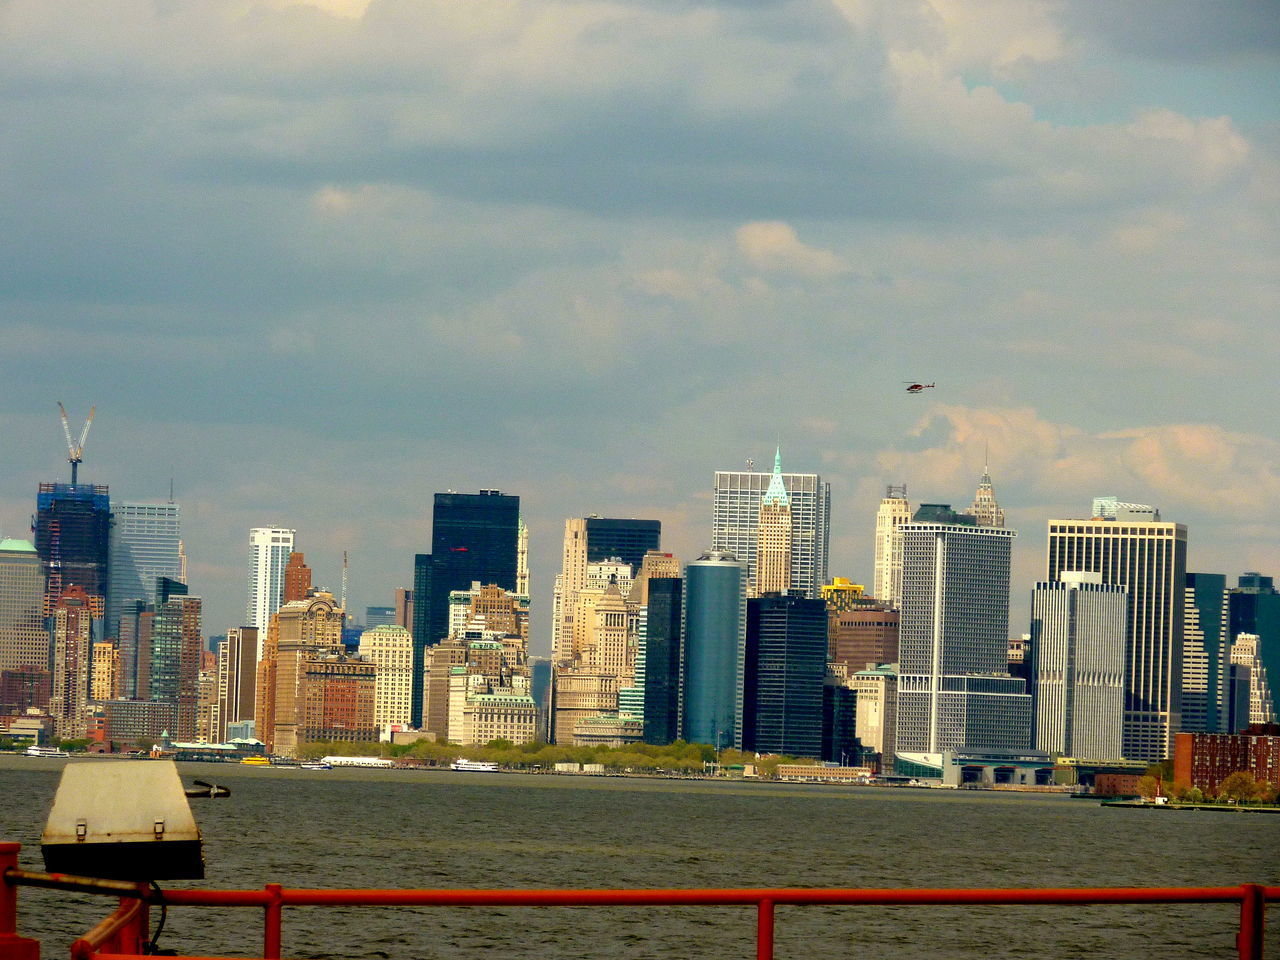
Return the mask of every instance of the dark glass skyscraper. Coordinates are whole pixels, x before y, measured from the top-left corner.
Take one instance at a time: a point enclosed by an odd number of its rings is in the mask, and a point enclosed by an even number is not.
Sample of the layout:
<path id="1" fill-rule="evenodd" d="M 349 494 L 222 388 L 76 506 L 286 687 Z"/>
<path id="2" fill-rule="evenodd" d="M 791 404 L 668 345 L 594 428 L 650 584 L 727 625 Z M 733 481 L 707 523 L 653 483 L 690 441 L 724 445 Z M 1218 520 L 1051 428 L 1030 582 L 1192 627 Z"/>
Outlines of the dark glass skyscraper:
<path id="1" fill-rule="evenodd" d="M 1276 692 L 1280 676 L 1280 594 L 1276 591 L 1272 577 L 1248 571 L 1239 577 L 1238 586 L 1228 592 L 1229 639 L 1233 641 L 1241 632 L 1259 636 L 1258 653 L 1270 680 L 1273 701 L 1280 701 L 1280 696 Z M 1227 732 L 1236 732 L 1240 726 L 1238 722 Z M 1273 707 L 1280 707 L 1280 702 L 1273 702 Z"/>
<path id="2" fill-rule="evenodd" d="M 586 521 L 587 539 L 587 563 L 596 563 L 615 557 L 630 565 L 634 570 L 638 570 L 646 551 L 660 549 L 661 522 L 656 520 L 587 517 Z"/>
<path id="3" fill-rule="evenodd" d="M 729 553 L 710 551 L 686 565 L 682 627 L 684 658 L 682 674 L 682 714 L 681 735 L 686 740 L 723 748 L 738 745 L 741 727 L 742 697 L 742 673 L 744 666 L 747 578 L 747 564 Z"/>
<path id="4" fill-rule="evenodd" d="M 73 585 L 82 588 L 88 597 L 93 619 L 104 617 L 108 585 L 110 507 L 107 485 L 40 483 L 38 489 L 35 529 L 36 548 L 45 571 L 45 615 L 49 614 L 61 593 Z"/>
<path id="5" fill-rule="evenodd" d="M 665 744 L 673 742 L 679 735 L 680 671 L 682 655 L 681 621 L 682 617 L 683 579 L 678 577 L 648 579 L 648 594 L 645 645 L 644 700 L 644 743 Z"/>
<path id="6" fill-rule="evenodd" d="M 828 620 L 825 601 L 795 595 L 770 594 L 747 602 L 747 615 L 741 749 L 814 758 L 823 756 L 823 690 L 826 674 Z"/>
<path id="7" fill-rule="evenodd" d="M 420 725 L 422 717 L 422 682 L 425 647 L 435 645 L 448 636 L 449 598 L 450 591 L 469 588 L 476 580 L 483 585 L 495 584 L 510 592 L 516 590 L 519 497 L 506 495 L 496 490 L 481 490 L 478 494 L 437 493 L 434 500 L 431 554 L 416 554 L 414 577 L 414 638 L 412 722 Z"/>

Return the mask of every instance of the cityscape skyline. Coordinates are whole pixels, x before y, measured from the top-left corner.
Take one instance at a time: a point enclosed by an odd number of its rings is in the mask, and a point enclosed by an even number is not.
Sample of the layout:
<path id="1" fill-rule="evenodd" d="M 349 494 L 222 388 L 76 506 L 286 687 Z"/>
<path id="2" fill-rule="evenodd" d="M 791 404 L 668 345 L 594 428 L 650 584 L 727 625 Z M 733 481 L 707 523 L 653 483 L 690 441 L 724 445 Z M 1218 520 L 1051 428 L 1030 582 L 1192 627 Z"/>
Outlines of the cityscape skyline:
<path id="1" fill-rule="evenodd" d="M 297 530 L 320 584 L 337 589 L 345 549 L 355 607 L 390 604 L 388 585 L 409 586 L 406 557 L 429 548 L 429 493 L 494 487 L 520 495 L 529 524 L 534 596 L 547 596 L 566 516 L 659 518 L 667 548 L 686 558 L 704 550 L 711 471 L 766 465 L 779 442 L 788 469 L 816 472 L 832 484 L 830 574 L 871 580 L 868 520 L 886 485 L 906 483 L 914 500 L 969 504 L 989 441 L 990 469 L 1015 545 L 1013 610 L 1028 609 L 1027 585 L 1043 577 L 1044 519 L 1075 514 L 1083 497 L 1111 493 L 1154 504 L 1191 531 L 1190 562 L 1198 570 L 1280 570 L 1280 441 L 1273 426 L 1280 166 L 1277 21 L 1266 5 L 1052 3 L 641 3 L 465 5 L 446 18 L 433 6 L 358 0 L 248 0 L 242 8 L 194 0 L 179 17 L 146 3 L 118 12 L 54 0 L 22 5 L 0 36 L 6 95 L 0 102 L 0 191 L 8 241 L 0 252 L 0 370 L 7 400 L 0 418 L 0 534 L 25 538 L 35 483 L 69 478 L 55 404 L 62 400 L 75 426 L 97 405 L 80 473 L 125 500 L 166 502 L 173 477 L 188 555 L 212 624 L 239 620 L 244 530 L 275 524 Z M 534 612 L 540 649 L 550 613 Z M 938 385 L 907 396 L 902 380 Z"/>
<path id="2" fill-rule="evenodd" d="M 1030 593 L 1035 582 L 1045 577 L 1046 530 L 1053 520 L 1089 519 L 1091 498 L 1094 504 L 1115 502 L 1116 496 L 1096 497 L 1093 490 L 1082 490 L 1058 513 L 1042 515 L 1029 529 L 1008 520 L 1008 526 L 1019 531 L 1012 558 L 1009 629 L 1011 637 L 1026 631 L 1030 616 Z M 183 510 L 183 561 L 206 575 L 198 581 L 205 606 L 206 634 L 220 633 L 234 626 L 253 626 L 236 615 L 219 616 L 219 610 L 240 608 L 238 616 L 244 618 L 245 559 L 248 555 L 248 536 L 254 528 L 245 528 L 239 537 L 240 565 L 234 573 L 229 595 L 207 576 L 210 568 L 225 568 L 225 564 L 211 562 L 207 557 L 191 555 L 201 542 L 197 536 L 194 549 L 186 520 L 192 514 L 177 494 L 172 502 L 167 491 L 163 499 L 147 500 L 121 490 L 119 502 L 112 496 L 113 511 L 118 502 L 132 507 L 152 505 Z M 832 541 L 852 542 L 857 549 L 853 562 L 844 567 L 839 559 L 830 561 L 830 576 L 842 576 L 864 585 L 872 594 L 876 514 L 884 488 L 856 506 L 834 502 L 830 510 L 833 521 Z M 559 565 L 562 530 L 556 530 L 555 546 L 533 540 L 530 547 L 532 596 L 535 600 L 530 641 L 531 653 L 544 656 L 551 653 L 551 591 Z M 387 606 L 398 587 L 413 588 L 414 556 L 397 565 L 396 558 L 381 555 L 386 549 L 378 548 L 367 556 L 374 562 L 364 570 L 404 568 L 400 581 L 372 585 L 360 575 L 359 554 L 351 550 L 358 574 L 348 600 L 352 622 L 362 622 L 365 606 Z M 651 515 L 665 527 L 670 523 L 662 517 L 676 516 L 675 530 L 663 536 L 683 535 L 686 546 L 663 547 L 686 562 L 710 547 L 713 536 L 712 498 L 708 495 L 703 503 L 708 513 L 702 518 L 702 546 L 687 546 L 698 543 L 698 518 L 687 515 L 700 501 L 695 497 L 682 503 L 652 507 Z M 969 510 L 970 490 L 981 488 L 985 477 L 996 485 L 1000 509 L 1013 517 L 1025 516 L 1029 508 L 1009 507 L 1010 501 L 1016 502 L 1016 492 L 996 474 L 979 473 L 965 486 L 934 499 L 958 510 Z M 296 533 L 295 549 L 302 549 L 320 570 L 314 585 L 338 594 L 341 582 L 342 547 L 338 545 L 336 557 L 310 547 L 312 531 L 290 526 Z M 1202 562 L 1196 527 L 1188 531 L 1187 571 L 1222 570 L 1232 585 L 1239 574 L 1270 569 L 1264 564 L 1239 564 L 1238 554 L 1223 546 L 1224 555 L 1233 557 L 1231 566 Z M 91 453 L 82 465 L 81 485 L 103 485 L 94 474 Z M 930 499 L 916 495 L 921 484 L 907 484 L 911 512 Z M 526 515 L 522 509 L 522 522 L 543 530 L 551 521 L 544 517 Z M 0 536 L 34 540 L 31 530 L 9 532 L 7 527 L 0 527 Z M 429 509 L 425 518 L 424 546 L 429 549 L 432 536 Z M 861 529 L 845 530 L 839 518 L 851 523 L 861 515 Z M 315 531 L 321 541 L 333 542 L 325 525 Z M 1122 491 L 1122 498 L 1141 499 L 1133 491 Z M 1162 512 L 1173 518 L 1175 513 L 1162 505 Z M 709 472 L 717 476 L 728 472 L 717 469 Z M 979 470 L 995 470 L 985 465 Z"/>

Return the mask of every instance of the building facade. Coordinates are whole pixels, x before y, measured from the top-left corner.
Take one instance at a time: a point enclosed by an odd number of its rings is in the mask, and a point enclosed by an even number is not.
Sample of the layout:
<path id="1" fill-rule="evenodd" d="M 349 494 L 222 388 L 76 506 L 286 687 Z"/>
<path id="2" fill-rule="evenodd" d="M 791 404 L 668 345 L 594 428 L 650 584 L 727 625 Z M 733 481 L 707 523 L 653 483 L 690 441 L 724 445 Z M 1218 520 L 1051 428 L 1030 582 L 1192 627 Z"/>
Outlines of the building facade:
<path id="1" fill-rule="evenodd" d="M 257 653 L 259 645 L 256 628 L 246 626 L 230 628 L 218 651 L 216 690 L 216 703 L 213 719 L 213 739 L 220 743 L 227 740 L 227 725 L 253 719 L 256 695 Z"/>
<path id="2" fill-rule="evenodd" d="M 154 620 L 151 634 L 148 699 L 173 705 L 176 726 L 169 731 L 179 742 L 193 742 L 197 735 L 197 712 L 203 644 L 202 629 L 202 603 L 200 598 L 187 595 L 187 585 L 175 580 L 158 578 Z"/>
<path id="3" fill-rule="evenodd" d="M 898 526 L 902 554 L 896 754 L 925 754 L 935 759 L 942 752 L 964 749 L 1027 749 L 1030 744 L 1030 698 L 1022 681 L 1007 674 L 1007 643 L 1010 559 L 1014 530 L 978 526 L 967 515 L 954 513 L 945 505 L 923 505 L 910 522 Z"/>
<path id="4" fill-rule="evenodd" d="M 126 602 L 135 601 L 152 604 L 156 602 L 156 578 L 164 577 L 185 583 L 181 533 L 181 513 L 179 503 L 117 502 L 111 505 L 111 525 L 109 539 L 109 586 L 106 612 L 105 637 L 114 639 L 119 638 L 121 612 Z"/>
<path id="5" fill-rule="evenodd" d="M 744 709 L 742 678 L 746 667 L 747 565 L 732 554 L 711 549 L 685 567 L 684 607 L 681 631 L 685 653 L 681 683 L 682 714 L 681 737 L 687 741 L 710 744 L 719 749 L 740 743 L 740 722 Z"/>
<path id="6" fill-rule="evenodd" d="M 910 521 L 911 513 L 905 485 L 889 485 L 876 513 L 874 540 L 874 568 L 872 590 L 874 598 L 891 608 L 897 608 L 897 586 L 901 573 L 901 557 L 896 536 L 897 527 Z"/>
<path id="7" fill-rule="evenodd" d="M 773 594 L 748 600 L 744 658 L 742 706 L 737 749 L 823 759 L 824 686 L 827 673 L 827 613 L 824 601 L 795 595 Z"/>
<path id="8" fill-rule="evenodd" d="M 33 544 L 19 539 L 0 539 L 0 670 L 14 670 L 28 666 L 48 669 L 50 661 L 50 638 L 44 623 L 44 569 Z"/>
<path id="9" fill-rule="evenodd" d="M 1039 751 L 1095 760 L 1115 759 L 1122 756 L 1123 742 L 1125 636 L 1128 590 L 1124 586 L 1103 584 L 1099 573 L 1063 572 L 1060 582 L 1038 582 L 1033 590 L 1029 674 L 1035 702 L 1034 747 Z"/>
<path id="10" fill-rule="evenodd" d="M 1216 793 L 1223 780 L 1235 772 L 1249 772 L 1258 780 L 1280 787 L 1280 726 L 1273 724 L 1258 724 L 1234 734 L 1178 733 L 1175 737 L 1175 747 L 1173 755 L 1175 780 L 1203 790 Z"/>
<path id="11" fill-rule="evenodd" d="M 410 631 L 395 625 L 381 625 L 362 632 L 359 649 L 360 656 L 375 666 L 375 695 L 374 722 L 381 734 L 389 738 L 390 728 L 394 725 L 409 726 L 411 716 L 413 679 L 412 667 L 413 657 L 413 643 Z"/>
<path id="12" fill-rule="evenodd" d="M 791 556 L 790 589 L 799 590 L 807 597 L 818 597 L 821 587 L 827 582 L 830 532 L 830 485 L 817 474 L 781 473 L 779 465 L 778 472 L 789 503 L 791 522 Z M 731 555 L 746 563 L 749 587 L 756 584 L 761 507 L 775 473 L 749 471 L 715 471 L 713 502 L 712 551 Z"/>
<path id="13" fill-rule="evenodd" d="M 258 659 L 262 657 L 261 644 L 265 642 L 271 618 L 283 603 L 285 580 L 284 571 L 294 547 L 296 531 L 279 527 L 251 528 L 249 536 L 249 561 L 247 581 L 248 594 L 245 624 L 257 630 L 260 644 Z"/>
<path id="14" fill-rule="evenodd" d="M 1129 759 L 1155 761 L 1171 756 L 1174 734 L 1180 726 L 1187 535 L 1184 525 L 1160 521 L 1158 511 L 1146 505 L 1117 504 L 1113 498 L 1099 498 L 1094 507 L 1102 519 L 1048 521 L 1047 581 L 1060 581 L 1065 571 L 1100 572 L 1103 583 L 1127 587 L 1129 597 L 1126 628 L 1125 703 L 1123 756 Z"/>
<path id="15" fill-rule="evenodd" d="M 1192 732 L 1231 732 L 1226 729 L 1224 699 L 1229 678 L 1229 625 L 1226 577 L 1220 574 L 1186 573 L 1181 691 L 1181 730 Z"/>

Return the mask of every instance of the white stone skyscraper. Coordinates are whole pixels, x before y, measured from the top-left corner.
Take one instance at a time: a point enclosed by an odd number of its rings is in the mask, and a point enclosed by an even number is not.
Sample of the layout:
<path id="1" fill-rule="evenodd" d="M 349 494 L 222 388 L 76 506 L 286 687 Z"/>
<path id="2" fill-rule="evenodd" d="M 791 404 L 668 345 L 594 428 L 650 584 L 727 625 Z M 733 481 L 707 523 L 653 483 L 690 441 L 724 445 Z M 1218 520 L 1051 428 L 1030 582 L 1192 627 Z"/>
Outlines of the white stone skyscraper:
<path id="1" fill-rule="evenodd" d="M 1030 746 L 1031 702 L 1023 680 L 1007 673 L 1009 585 L 1013 530 L 977 526 L 967 514 L 957 514 L 945 505 L 925 504 L 897 531 L 902 547 L 896 752 L 924 766 L 940 766 L 942 752 L 966 749 L 1025 749 Z"/>
<path id="2" fill-rule="evenodd" d="M 1041 751 L 1097 760 L 1118 759 L 1122 756 L 1125 632 L 1128 592 L 1125 586 L 1104 584 L 1100 573 L 1064 572 L 1058 582 L 1038 582 L 1033 590 L 1029 674 L 1035 700 L 1035 748 Z"/>
<path id="3" fill-rule="evenodd" d="M 803 473 L 782 473 L 779 464 L 776 471 L 788 499 L 791 515 L 791 573 L 790 589 L 803 591 L 804 596 L 819 598 L 821 587 L 827 582 L 830 532 L 830 485 L 817 474 Z M 757 555 L 762 503 L 774 479 L 774 472 L 743 471 L 716 471 L 714 477 L 712 551 L 728 553 L 747 563 L 749 584 L 754 588 L 757 582 Z"/>
<path id="4" fill-rule="evenodd" d="M 1049 520 L 1046 581 L 1060 581 L 1068 570 L 1101 573 L 1101 582 L 1129 587 L 1126 631 L 1125 694 L 1123 757 L 1134 760 L 1157 761 L 1172 756 L 1173 737 L 1180 727 L 1187 537 L 1185 525 L 1161 521 L 1155 507 L 1100 498 L 1094 502 L 1092 519 Z"/>
<path id="5" fill-rule="evenodd" d="M 900 549 L 895 537 L 897 527 L 911 519 L 910 507 L 906 495 L 906 486 L 889 485 L 877 511 L 874 544 L 873 596 L 883 604 L 897 608 L 897 585 L 901 570 L 901 558 Z"/>
<path id="6" fill-rule="evenodd" d="M 109 536 L 108 591 L 106 610 L 105 637 L 118 639 L 121 610 L 126 602 L 139 600 L 149 603 L 156 602 L 156 578 L 161 576 L 185 583 L 185 558 L 182 547 L 180 506 L 175 502 L 149 503 L 116 501 L 111 504 L 112 523 Z"/>
<path id="7" fill-rule="evenodd" d="M 775 456 L 774 472 L 760 507 L 757 540 L 757 557 L 755 591 L 758 596 L 772 592 L 783 593 L 791 588 L 792 566 L 792 518 L 789 498 L 782 480 L 780 447 Z"/>
<path id="8" fill-rule="evenodd" d="M 296 530 L 271 527 L 251 529 L 247 587 L 248 591 L 245 625 L 255 627 L 258 632 L 258 656 L 260 660 L 271 616 L 278 610 L 283 600 L 285 567 L 294 548 Z"/>

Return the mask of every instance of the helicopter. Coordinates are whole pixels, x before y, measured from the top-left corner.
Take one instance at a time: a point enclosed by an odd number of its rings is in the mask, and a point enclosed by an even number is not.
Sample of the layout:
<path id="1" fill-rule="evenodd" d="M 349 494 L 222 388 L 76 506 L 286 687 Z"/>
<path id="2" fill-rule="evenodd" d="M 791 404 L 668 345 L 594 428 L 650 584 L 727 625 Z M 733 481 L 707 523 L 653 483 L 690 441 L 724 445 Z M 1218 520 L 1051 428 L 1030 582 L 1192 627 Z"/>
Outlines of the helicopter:
<path id="1" fill-rule="evenodd" d="M 917 382 L 907 381 L 902 382 L 909 384 L 906 388 L 906 392 L 913 394 L 917 394 L 923 392 L 924 389 L 933 388 L 937 385 L 933 383 L 925 384 Z"/>

